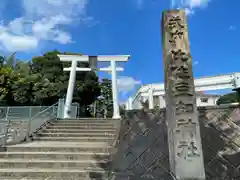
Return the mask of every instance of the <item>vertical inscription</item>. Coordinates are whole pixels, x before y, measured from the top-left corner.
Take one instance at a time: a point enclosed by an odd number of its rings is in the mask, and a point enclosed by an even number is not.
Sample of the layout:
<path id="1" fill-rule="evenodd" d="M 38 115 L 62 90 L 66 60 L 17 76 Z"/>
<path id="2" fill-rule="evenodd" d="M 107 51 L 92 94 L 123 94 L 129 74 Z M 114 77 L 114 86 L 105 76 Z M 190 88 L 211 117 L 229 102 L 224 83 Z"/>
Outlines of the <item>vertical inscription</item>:
<path id="1" fill-rule="evenodd" d="M 189 110 L 184 112 L 190 117 L 177 117 L 183 113 L 178 112 L 185 104 L 184 100 L 188 99 L 192 100 L 193 93 L 193 89 L 190 83 L 191 75 L 189 69 L 189 55 L 177 46 L 177 41 L 182 40 L 183 33 L 184 29 L 184 25 L 182 25 L 182 19 L 178 16 L 171 16 L 168 21 L 169 33 L 170 37 L 169 41 L 172 46 L 171 55 L 172 53 L 172 60 L 170 63 L 170 68 L 171 76 L 173 80 L 172 85 L 172 94 L 174 98 L 184 97 L 180 104 L 176 100 L 175 109 L 175 116 L 177 121 L 175 129 L 178 133 L 176 134 L 177 138 L 176 154 L 181 158 L 185 160 L 191 160 L 191 157 L 200 153 L 193 153 L 193 147 L 194 151 L 198 151 L 198 147 L 196 145 L 194 134 L 196 126 L 196 123 L 192 123 L 192 119 L 191 116 L 195 109 L 187 109 Z M 188 126 L 191 125 L 192 127 L 189 133 L 186 133 L 186 126 Z M 193 102 L 188 104 L 189 107 L 193 106 Z"/>
<path id="2" fill-rule="evenodd" d="M 172 60 L 170 63 L 170 67 L 169 71 L 171 72 L 171 76 L 174 81 L 172 82 L 173 86 L 172 89 L 174 97 L 182 95 L 188 95 L 193 96 L 193 89 L 189 82 L 190 79 L 191 81 L 191 77 L 189 69 L 189 57 L 186 55 L 187 54 L 180 49 L 175 50 L 175 49 L 171 51 L 172 56 Z"/>
<path id="3" fill-rule="evenodd" d="M 176 42 L 178 38 L 182 39 L 184 26 L 183 24 L 182 26 L 181 19 L 179 16 L 171 16 L 173 17 L 169 18 L 168 27 L 169 30 L 168 30 L 171 37 L 169 40 L 169 44 L 170 42 L 174 47 L 176 44 Z"/>
<path id="4" fill-rule="evenodd" d="M 176 152 L 178 156 L 179 157 L 185 160 L 190 161 L 194 158 L 200 156 L 196 141 L 196 123 L 194 122 L 192 122 L 192 118 L 190 116 L 187 120 L 187 118 L 179 118 L 177 121 L 177 125 L 176 132 L 179 137 L 177 144 L 177 150 Z"/>
<path id="5" fill-rule="evenodd" d="M 198 148 L 196 144 L 195 132 L 196 130 L 196 123 L 192 122 L 192 116 L 194 112 L 193 85 L 191 85 L 191 76 L 189 68 L 189 56 L 184 52 L 180 49 L 175 49 L 171 51 L 172 55 L 172 61 L 170 65 L 171 76 L 173 80 L 172 85 L 172 94 L 176 101 L 175 105 L 175 116 L 177 121 L 175 129 L 176 134 L 175 134 L 177 142 L 176 149 L 176 153 L 178 157 L 188 161 L 191 161 L 193 157 L 199 156 Z M 186 130 L 188 126 L 191 126 L 191 129 L 188 129 L 186 134 Z M 181 101 L 177 99 L 181 97 Z M 180 21 L 179 19 L 178 17 L 178 21 Z M 181 116 L 184 115 L 184 117 Z"/>
<path id="6" fill-rule="evenodd" d="M 183 37 L 184 26 L 181 18 L 177 15 L 178 16 L 170 16 L 168 22 L 169 32 L 168 30 L 169 36 L 169 41 L 170 45 L 172 45 L 170 53 L 171 53 L 171 61 L 169 65 L 170 76 L 172 80 L 172 94 L 176 104 L 172 105 L 175 106 L 175 117 L 177 121 L 175 129 L 176 134 L 175 134 L 177 142 L 176 149 L 176 154 L 181 158 L 185 160 L 191 160 L 191 157 L 200 153 L 192 153 L 194 147 L 194 151 L 198 151 L 198 147 L 196 145 L 194 134 L 196 126 L 196 123 L 192 123 L 192 118 L 191 116 L 194 112 L 194 102 L 192 97 L 193 95 L 193 85 L 191 85 L 191 74 L 189 69 L 190 57 L 181 47 L 177 47 L 178 41 L 182 41 Z M 192 126 L 188 133 L 186 133 L 186 127 L 190 125 Z M 183 112 L 186 115 L 183 117 L 178 117 L 182 115 Z M 179 98 L 183 99 L 180 101 L 177 99 Z M 184 101 L 188 100 L 188 104 Z"/>
<path id="7" fill-rule="evenodd" d="M 176 109 L 175 114 L 177 115 L 185 113 L 191 113 L 195 110 L 193 110 L 194 107 L 192 103 L 190 101 L 190 103 L 179 100 L 179 101 L 176 102 Z"/>
<path id="8" fill-rule="evenodd" d="M 168 122 L 168 130 L 170 158 L 171 169 L 172 169 L 178 179 L 190 178 L 201 179 L 205 178 L 204 168 L 199 126 L 196 104 L 196 99 L 194 90 L 194 86 L 191 59 L 187 31 L 186 19 L 184 11 L 177 10 L 175 11 L 167 11 L 163 13 L 162 31 L 163 35 L 163 48 L 165 81 L 166 103 L 166 117 Z M 184 170 L 185 167 L 188 170 Z"/>

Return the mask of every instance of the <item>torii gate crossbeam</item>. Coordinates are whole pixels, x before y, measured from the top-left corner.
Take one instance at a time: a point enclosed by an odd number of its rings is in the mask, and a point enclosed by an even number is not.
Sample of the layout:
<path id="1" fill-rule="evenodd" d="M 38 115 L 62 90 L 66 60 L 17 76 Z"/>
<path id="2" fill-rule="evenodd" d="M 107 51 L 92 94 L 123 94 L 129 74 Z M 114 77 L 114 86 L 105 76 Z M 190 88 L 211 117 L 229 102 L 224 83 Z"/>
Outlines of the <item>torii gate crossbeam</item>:
<path id="1" fill-rule="evenodd" d="M 235 72 L 237 73 L 226 74 L 214 76 L 208 76 L 194 79 L 195 89 L 195 91 L 203 91 L 216 90 L 229 89 L 236 90 L 240 91 L 240 72 Z M 128 103 L 127 107 L 130 107 L 132 110 L 132 106 L 133 102 L 138 100 L 138 98 L 143 97 L 148 97 L 149 105 L 149 109 L 153 109 L 153 96 L 165 96 L 164 83 L 160 83 L 158 84 L 152 84 L 146 85 L 142 87 L 137 91 L 136 95 L 127 102 Z M 131 105 L 128 104 L 132 103 L 131 104 Z"/>
<path id="2" fill-rule="evenodd" d="M 68 87 L 65 105 L 64 110 L 64 118 L 69 118 L 70 110 L 72 102 L 74 87 L 75 85 L 76 71 L 89 71 L 93 70 L 102 71 L 109 71 L 111 72 L 112 80 L 112 86 L 113 106 L 114 111 L 113 114 L 113 119 L 121 119 L 120 115 L 118 99 L 117 80 L 116 70 L 117 71 L 123 71 L 123 68 L 119 67 L 116 67 L 116 62 L 127 62 L 130 57 L 129 55 L 108 55 L 90 56 L 82 55 L 84 56 L 78 55 L 57 55 L 60 59 L 60 61 L 68 62 L 72 62 L 72 64 L 70 68 L 64 68 L 64 71 L 70 71 L 70 74 Z M 83 68 L 77 67 L 77 62 L 89 62 L 92 60 L 97 61 L 94 63 L 101 62 L 110 62 L 111 64 L 110 68 L 98 68 L 100 69 L 92 68 Z"/>

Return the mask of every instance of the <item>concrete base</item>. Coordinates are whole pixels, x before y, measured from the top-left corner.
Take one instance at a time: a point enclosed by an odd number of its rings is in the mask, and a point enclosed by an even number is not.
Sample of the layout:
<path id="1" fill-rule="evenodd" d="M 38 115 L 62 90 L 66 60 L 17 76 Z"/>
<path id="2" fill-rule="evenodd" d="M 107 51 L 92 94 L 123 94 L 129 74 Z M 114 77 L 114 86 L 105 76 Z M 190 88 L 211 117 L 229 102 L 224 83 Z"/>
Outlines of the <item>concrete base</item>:
<path id="1" fill-rule="evenodd" d="M 63 119 L 70 119 L 71 117 L 67 115 L 66 116 L 65 115 Z"/>
<path id="2" fill-rule="evenodd" d="M 115 115 L 111 118 L 114 119 L 121 119 L 121 116 L 119 115 Z"/>
<path id="3" fill-rule="evenodd" d="M 70 119 L 71 118 L 70 113 L 70 111 L 69 110 L 65 110 L 64 108 L 64 119 Z M 65 108 L 66 108 L 66 107 L 65 106 Z M 68 111 L 69 111 L 69 112 L 68 113 Z"/>

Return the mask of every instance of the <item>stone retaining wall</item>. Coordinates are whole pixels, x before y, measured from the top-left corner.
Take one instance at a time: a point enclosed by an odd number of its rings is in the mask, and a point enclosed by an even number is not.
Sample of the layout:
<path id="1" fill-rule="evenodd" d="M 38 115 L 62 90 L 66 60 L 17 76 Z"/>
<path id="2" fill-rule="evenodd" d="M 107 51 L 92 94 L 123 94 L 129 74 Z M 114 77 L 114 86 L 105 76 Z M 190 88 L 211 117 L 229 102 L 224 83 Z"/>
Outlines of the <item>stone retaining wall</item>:
<path id="1" fill-rule="evenodd" d="M 175 179 L 169 169 L 168 152 L 167 128 L 165 120 L 165 110 L 153 112 L 141 110 L 128 112 L 125 119 L 123 119 L 119 136 L 116 155 L 113 158 L 114 167 L 116 171 L 122 174 L 125 173 L 125 177 L 117 178 L 115 179 L 127 179 L 126 175 L 132 180 L 158 179 L 169 180 Z M 204 156 L 206 179 L 213 180 L 234 180 L 240 179 L 239 165 L 240 163 L 240 132 L 239 128 L 240 120 L 240 108 L 236 107 L 213 107 L 209 108 L 203 108 L 199 109 L 199 115 Z"/>

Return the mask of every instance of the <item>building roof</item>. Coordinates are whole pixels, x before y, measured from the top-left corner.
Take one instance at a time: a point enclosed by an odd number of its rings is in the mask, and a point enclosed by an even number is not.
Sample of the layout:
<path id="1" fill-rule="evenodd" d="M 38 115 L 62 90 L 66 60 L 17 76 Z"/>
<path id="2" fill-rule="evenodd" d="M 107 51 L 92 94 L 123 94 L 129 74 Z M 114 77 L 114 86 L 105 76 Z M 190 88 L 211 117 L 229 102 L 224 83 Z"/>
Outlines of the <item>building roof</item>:
<path id="1" fill-rule="evenodd" d="M 218 94 L 207 94 L 200 92 L 196 92 L 196 96 L 200 97 L 198 96 L 207 97 L 220 97 L 220 95 Z"/>

